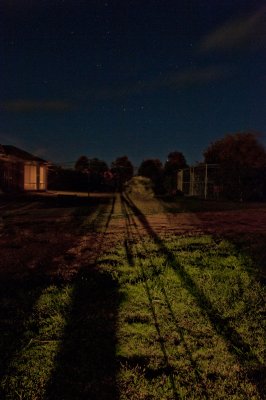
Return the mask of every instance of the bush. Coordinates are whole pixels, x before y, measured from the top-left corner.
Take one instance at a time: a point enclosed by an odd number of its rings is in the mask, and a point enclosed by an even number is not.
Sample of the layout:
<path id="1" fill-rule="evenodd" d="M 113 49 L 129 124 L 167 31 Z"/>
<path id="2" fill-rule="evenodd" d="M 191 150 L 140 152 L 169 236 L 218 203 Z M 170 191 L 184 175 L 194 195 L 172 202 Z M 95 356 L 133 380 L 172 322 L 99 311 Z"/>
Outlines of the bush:
<path id="1" fill-rule="evenodd" d="M 151 198 L 154 197 L 154 185 L 151 180 L 151 179 L 146 177 L 140 176 L 136 176 L 131 179 L 126 183 L 125 188 L 125 192 L 129 194 L 136 195 L 138 196 Z"/>

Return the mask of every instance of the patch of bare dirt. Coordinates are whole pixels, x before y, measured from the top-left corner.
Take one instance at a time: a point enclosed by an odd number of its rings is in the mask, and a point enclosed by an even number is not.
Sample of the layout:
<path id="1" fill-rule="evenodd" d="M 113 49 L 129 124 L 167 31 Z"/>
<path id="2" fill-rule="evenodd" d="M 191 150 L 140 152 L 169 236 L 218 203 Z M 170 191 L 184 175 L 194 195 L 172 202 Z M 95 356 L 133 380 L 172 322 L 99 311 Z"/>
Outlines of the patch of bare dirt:
<path id="1" fill-rule="evenodd" d="M 168 216 L 169 225 L 172 229 L 186 233 L 189 230 L 199 230 L 205 233 L 217 234 L 240 233 L 264 233 L 266 225 L 266 209 L 244 209 L 246 210 L 233 211 L 199 212 L 193 214 L 187 213 L 179 214 Z"/>
<path id="2" fill-rule="evenodd" d="M 220 235 L 224 234 L 233 233 L 239 234 L 240 233 L 260 233 L 264 234 L 266 230 L 266 209 L 244 209 L 246 210 L 232 211 L 200 212 L 194 213 L 162 214 L 146 215 L 145 219 L 148 225 L 158 234 L 166 234 L 170 232 L 177 234 L 190 234 L 207 233 Z M 138 227 L 143 233 L 147 232 L 143 223 L 143 218 L 138 218 L 134 215 L 134 219 Z M 124 219 L 116 220 L 116 226 L 113 226 L 114 230 L 119 228 L 121 229 L 124 224 Z"/>
<path id="3" fill-rule="evenodd" d="M 118 244 L 123 244 L 130 230 L 137 232 L 139 237 L 155 234 L 161 236 L 172 234 L 177 235 L 187 235 L 212 234 L 221 236 L 250 235 L 256 237 L 265 237 L 266 225 L 266 208 L 259 208 L 238 210 L 172 214 L 160 212 L 156 214 L 145 215 L 128 205 L 123 209 L 119 200 L 110 204 L 108 210 L 101 214 L 102 224 L 96 229 L 89 229 L 85 232 L 79 229 L 86 216 L 75 215 L 75 204 L 62 204 L 58 207 L 51 206 L 47 207 L 36 201 L 28 203 L 24 202 L 0 203 L 0 215 L 2 215 L 0 230 L 0 273 L 2 277 L 8 275 L 15 278 L 36 275 L 43 275 L 51 277 L 59 277 L 63 279 L 72 279 L 81 268 L 89 268 L 93 265 L 100 254 Z"/>

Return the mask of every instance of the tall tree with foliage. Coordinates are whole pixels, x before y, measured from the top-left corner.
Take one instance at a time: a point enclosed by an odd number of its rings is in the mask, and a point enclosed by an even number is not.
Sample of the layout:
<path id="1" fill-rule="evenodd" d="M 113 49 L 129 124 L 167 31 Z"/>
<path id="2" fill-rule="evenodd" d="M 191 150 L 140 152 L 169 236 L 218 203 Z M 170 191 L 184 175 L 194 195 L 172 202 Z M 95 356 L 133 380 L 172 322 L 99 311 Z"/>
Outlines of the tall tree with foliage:
<path id="1" fill-rule="evenodd" d="M 89 172 L 89 180 L 90 190 L 95 191 L 103 191 L 105 188 L 105 179 L 104 175 L 107 170 L 108 172 L 108 166 L 105 161 L 101 160 L 97 158 L 94 158 L 89 160 L 89 166 L 88 170 Z"/>
<path id="2" fill-rule="evenodd" d="M 100 191 L 104 189 L 105 178 L 104 177 L 105 172 L 108 171 L 108 167 L 105 161 L 101 160 L 97 158 L 88 159 L 88 157 L 86 156 L 81 156 L 77 161 L 75 165 L 75 169 L 80 172 L 86 174 L 88 179 L 87 180 L 89 188 L 89 190 L 96 191 Z"/>
<path id="3" fill-rule="evenodd" d="M 87 175 L 79 170 L 67 169 L 60 167 L 54 166 L 50 166 L 48 170 L 48 188 L 52 190 L 57 190 L 80 191 L 87 191 L 88 187 L 88 180 Z"/>
<path id="4" fill-rule="evenodd" d="M 161 193 L 163 190 L 163 166 L 160 160 L 158 159 L 149 159 L 142 161 L 142 162 L 138 170 L 138 175 L 150 178 L 154 185 L 154 188 L 156 193 Z"/>
<path id="5" fill-rule="evenodd" d="M 177 189 L 177 174 L 179 170 L 187 167 L 188 166 L 185 158 L 182 152 L 176 151 L 175 151 L 168 154 L 167 161 L 165 162 L 164 169 L 164 185 L 167 192 L 171 193 Z"/>
<path id="6" fill-rule="evenodd" d="M 123 188 L 123 185 L 129 180 L 133 177 L 134 172 L 134 168 L 131 162 L 128 158 L 127 156 L 117 157 L 111 164 L 111 171 L 115 178 L 117 188 L 120 192 Z"/>
<path id="7" fill-rule="evenodd" d="M 75 170 L 81 172 L 87 173 L 89 168 L 89 160 L 87 156 L 83 155 L 82 156 L 81 155 L 77 161 L 76 160 L 75 166 Z"/>
<path id="8" fill-rule="evenodd" d="M 220 164 L 220 183 L 223 187 L 223 191 L 226 197 L 243 200 L 257 198 L 262 198 L 265 194 L 265 185 L 266 159 L 266 154 L 265 147 L 259 142 L 257 134 L 246 132 L 244 133 L 229 134 L 213 143 L 205 150 L 204 155 L 205 163 Z"/>

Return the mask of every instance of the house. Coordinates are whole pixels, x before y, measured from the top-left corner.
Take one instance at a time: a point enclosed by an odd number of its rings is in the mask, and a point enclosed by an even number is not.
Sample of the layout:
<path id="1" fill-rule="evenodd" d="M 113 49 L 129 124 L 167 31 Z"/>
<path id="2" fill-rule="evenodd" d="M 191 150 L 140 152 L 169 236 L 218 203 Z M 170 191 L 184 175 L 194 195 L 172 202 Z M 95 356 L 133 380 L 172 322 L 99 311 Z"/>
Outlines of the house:
<path id="1" fill-rule="evenodd" d="M 48 162 L 14 146 L 8 145 L 0 145 L 0 191 L 6 192 L 15 191 L 45 191 L 47 188 L 47 174 Z"/>

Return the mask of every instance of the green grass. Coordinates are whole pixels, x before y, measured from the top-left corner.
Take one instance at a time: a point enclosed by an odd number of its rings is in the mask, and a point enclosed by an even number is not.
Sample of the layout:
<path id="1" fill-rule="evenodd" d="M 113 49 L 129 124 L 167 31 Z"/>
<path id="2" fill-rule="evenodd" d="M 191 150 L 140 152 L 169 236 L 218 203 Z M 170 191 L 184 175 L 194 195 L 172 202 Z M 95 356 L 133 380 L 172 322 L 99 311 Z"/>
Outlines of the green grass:
<path id="1" fill-rule="evenodd" d="M 266 294 L 265 287 L 256 278 L 254 261 L 244 247 L 229 240 L 208 235 L 184 236 L 169 234 L 162 237 L 154 232 L 145 217 L 146 202 L 138 209 L 139 204 L 126 200 L 122 205 L 118 203 L 96 209 L 88 216 L 89 210 L 79 209 L 74 214 L 80 220 L 75 232 L 80 235 L 92 232 L 105 233 L 112 208 L 116 218 L 121 212 L 125 217 L 125 235 L 118 238 L 116 246 L 106 247 L 98 256 L 93 266 L 84 263 L 77 274 L 69 281 L 32 280 L 4 282 L 1 288 L 0 329 L 0 368 L 1 376 L 0 397 L 6 399 L 44 400 L 101 399 L 139 400 L 208 399 L 257 400 L 265 398 L 265 363 L 266 349 L 265 336 Z M 139 224 L 150 234 L 144 235 L 139 230 Z M 154 209 L 161 206 L 153 202 Z"/>
<path id="2" fill-rule="evenodd" d="M 54 368 L 54 363 L 67 322 L 66 318 L 72 299 L 72 287 L 66 286 L 61 288 L 51 285 L 44 289 L 40 294 L 28 318 L 24 320 L 23 327 L 24 332 L 20 338 L 20 343 L 19 350 L 15 351 L 10 361 L 7 372 L 2 381 L 1 385 L 6 399 L 30 399 L 41 398 L 44 396 L 46 384 Z M 24 301 L 33 294 L 26 291 L 23 293 Z M 16 306 L 22 306 L 16 303 Z"/>
<path id="3" fill-rule="evenodd" d="M 233 249 L 231 244 L 224 241 L 217 244 L 210 236 L 193 238 L 176 238 L 166 239 L 163 243 L 171 253 L 171 261 L 168 256 L 160 257 L 160 249 L 154 249 L 154 242 L 148 239 L 132 245 L 131 251 L 134 255 L 131 267 L 135 282 L 130 275 L 127 262 L 122 260 L 118 271 L 121 290 L 126 301 L 121 304 L 119 315 L 117 353 L 121 363 L 119 374 L 119 388 L 129 391 L 120 398 L 136 398 L 173 399 L 175 392 L 177 397 L 187 399 L 201 399 L 205 398 L 218 399 L 230 398 L 239 399 L 259 399 L 262 386 L 259 376 L 265 362 L 265 325 L 262 320 L 265 309 L 265 290 L 249 276 L 245 266 L 251 262 Z M 253 379 L 256 374 L 258 381 Z"/>

